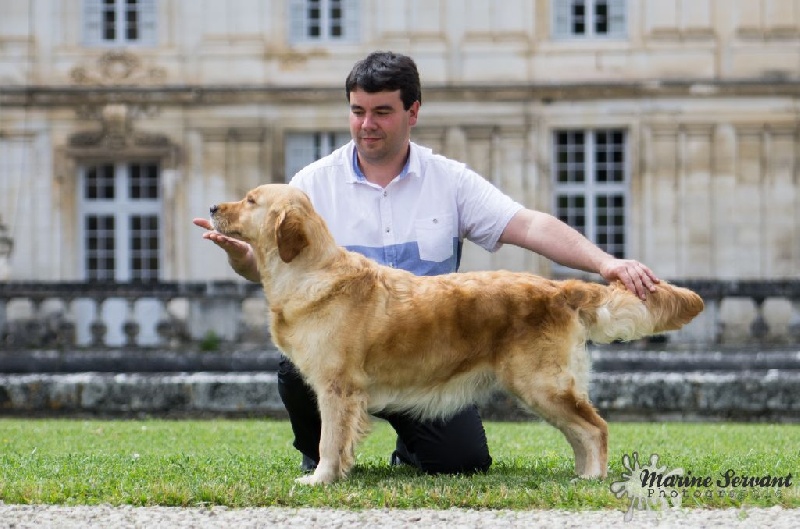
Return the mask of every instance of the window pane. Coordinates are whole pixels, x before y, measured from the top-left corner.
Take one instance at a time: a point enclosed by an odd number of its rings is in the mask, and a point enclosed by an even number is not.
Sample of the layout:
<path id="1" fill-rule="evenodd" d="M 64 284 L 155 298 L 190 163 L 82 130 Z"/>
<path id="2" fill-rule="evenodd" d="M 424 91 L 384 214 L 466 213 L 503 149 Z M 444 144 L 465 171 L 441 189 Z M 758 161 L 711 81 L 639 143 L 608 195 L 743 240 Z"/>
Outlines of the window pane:
<path id="1" fill-rule="evenodd" d="M 109 164 L 95 166 L 91 166 L 86 169 L 84 181 L 84 191 L 83 195 L 86 200 L 112 200 L 115 198 L 114 177 L 114 166 Z"/>
<path id="2" fill-rule="evenodd" d="M 596 181 L 600 183 L 615 182 L 623 182 L 625 173 L 624 170 L 624 132 L 619 130 L 599 130 L 595 132 L 595 151 L 594 155 L 596 171 L 595 176 Z"/>
<path id="3" fill-rule="evenodd" d="M 159 248 L 158 217 L 153 215 L 135 215 L 131 217 L 130 250 L 130 257 L 131 279 L 135 281 L 157 281 L 159 268 Z"/>
<path id="4" fill-rule="evenodd" d="M 86 227 L 84 236 L 85 252 L 85 264 L 87 279 L 92 280 L 105 281 L 114 279 L 115 267 L 114 255 L 115 245 L 115 220 L 113 216 L 86 215 L 85 220 Z"/>
<path id="5" fill-rule="evenodd" d="M 586 6 L 584 0 L 573 0 L 572 5 L 573 33 L 579 35 L 585 33 L 585 22 Z"/>
<path id="6" fill-rule="evenodd" d="M 116 40 L 116 9 L 114 0 L 104 0 L 103 9 L 103 40 L 113 41 Z"/>
<path id="7" fill-rule="evenodd" d="M 330 36 L 334 38 L 341 37 L 343 34 L 343 21 L 341 5 L 341 0 L 330 0 L 329 3 Z"/>
<path id="8" fill-rule="evenodd" d="M 307 36 L 317 38 L 321 36 L 321 11 L 320 0 L 308 0 L 307 5 L 307 19 L 306 23 L 307 31 Z"/>
<path id="9" fill-rule="evenodd" d="M 600 35 L 607 35 L 609 31 L 608 24 L 608 5 L 607 1 L 600 0 L 596 0 L 595 5 L 595 34 Z"/>
<path id="10" fill-rule="evenodd" d="M 585 234 L 586 225 L 585 204 L 585 198 L 581 195 L 559 195 L 557 198 L 557 209 L 556 216 L 561 220 L 574 228 L 580 232 Z"/>
<path id="11" fill-rule="evenodd" d="M 585 180 L 584 161 L 584 133 L 580 131 L 571 131 L 567 132 L 559 132 L 555 135 L 557 144 L 556 147 L 556 168 L 557 180 L 562 183 L 573 182 L 582 182 Z"/>
<path id="12" fill-rule="evenodd" d="M 129 197 L 133 200 L 157 200 L 159 197 L 159 169 L 157 164 L 153 163 L 143 163 L 139 164 L 131 164 L 129 167 Z"/>
<path id="13" fill-rule="evenodd" d="M 597 232 L 596 241 L 599 246 L 609 253 L 619 258 L 624 257 L 625 234 L 624 229 L 624 212 L 625 202 L 623 194 L 613 194 L 611 195 L 598 195 L 596 198 L 596 230 Z"/>

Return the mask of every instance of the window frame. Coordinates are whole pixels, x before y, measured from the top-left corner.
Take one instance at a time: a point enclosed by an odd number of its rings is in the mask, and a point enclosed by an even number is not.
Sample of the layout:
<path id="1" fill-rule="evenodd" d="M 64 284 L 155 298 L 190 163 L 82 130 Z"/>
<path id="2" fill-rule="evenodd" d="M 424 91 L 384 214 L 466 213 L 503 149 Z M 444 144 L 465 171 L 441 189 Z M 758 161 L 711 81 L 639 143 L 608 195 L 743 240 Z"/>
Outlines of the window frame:
<path id="1" fill-rule="evenodd" d="M 132 6 L 128 4 L 128 0 L 113 0 L 114 26 L 114 39 L 105 38 L 105 34 L 107 5 L 105 0 L 83 0 L 83 41 L 85 45 L 93 47 L 149 47 L 157 44 L 157 34 L 158 2 L 154 0 L 135 0 L 136 3 Z M 132 39 L 127 37 L 129 27 L 126 22 L 128 10 L 132 7 L 135 9 L 136 19 L 137 37 Z"/>
<path id="2" fill-rule="evenodd" d="M 629 12 L 628 0 L 552 0 L 551 5 L 553 36 L 555 40 L 565 41 L 572 40 L 619 40 L 628 38 Z M 584 21 L 585 28 L 583 33 L 577 33 L 573 30 L 575 20 L 572 8 L 575 2 L 583 2 L 585 6 Z M 607 4 L 608 31 L 604 33 L 598 33 L 596 29 L 597 6 L 602 2 Z"/>
<path id="3" fill-rule="evenodd" d="M 324 43 L 328 44 L 343 43 L 352 43 L 360 41 L 360 0 L 289 0 L 289 40 L 292 44 L 311 43 Z M 309 12 L 315 3 L 319 4 L 319 35 L 309 35 L 312 19 L 309 18 Z M 338 20 L 342 35 L 332 35 L 332 29 L 337 19 L 333 18 L 331 14 L 337 3 L 342 15 Z"/>
<path id="4" fill-rule="evenodd" d="M 78 170 L 78 209 L 79 271 L 84 280 L 119 282 L 159 282 L 164 272 L 165 258 L 164 231 L 165 219 L 163 210 L 162 167 L 158 160 L 149 160 L 111 161 L 94 161 L 81 164 Z M 114 270 L 91 270 L 87 263 L 92 251 L 87 244 L 90 217 L 113 218 L 113 248 Z M 157 243 L 156 255 L 157 265 L 155 270 L 146 266 L 135 270 L 133 264 L 137 251 L 149 256 L 152 250 L 132 248 L 137 234 L 152 235 L 152 230 L 135 230 L 133 226 L 136 218 L 148 219 L 153 217 L 157 218 L 157 226 L 155 230 Z M 111 167 L 113 198 L 102 197 L 94 198 L 86 196 L 88 174 L 92 168 L 103 169 Z M 132 197 L 133 166 L 154 166 L 156 171 L 155 187 L 156 197 Z"/>
<path id="5" fill-rule="evenodd" d="M 571 225 L 585 236 L 592 242 L 613 255 L 623 258 L 631 254 L 631 163 L 630 129 L 624 126 L 609 126 L 588 128 L 568 127 L 553 128 L 551 136 L 551 154 L 552 213 L 557 217 Z M 582 182 L 570 181 L 565 182 L 559 181 L 559 170 L 561 166 L 559 160 L 560 148 L 559 137 L 560 133 L 583 133 L 584 137 L 581 169 L 584 176 Z M 598 152 L 598 137 L 600 133 L 622 133 L 621 154 L 621 181 L 599 181 L 600 165 L 597 160 Z M 624 239 L 620 251 L 616 251 L 614 241 L 603 243 L 599 241 L 601 232 L 607 228 L 606 232 L 613 236 L 615 225 L 613 221 L 602 225 L 598 222 L 600 210 L 596 199 L 603 196 L 621 196 L 623 200 L 622 211 L 623 219 L 620 230 Z M 562 212 L 564 208 L 559 204 L 561 197 L 583 197 L 583 226 L 573 226 Z M 557 264 L 558 271 L 567 271 L 566 267 Z"/>

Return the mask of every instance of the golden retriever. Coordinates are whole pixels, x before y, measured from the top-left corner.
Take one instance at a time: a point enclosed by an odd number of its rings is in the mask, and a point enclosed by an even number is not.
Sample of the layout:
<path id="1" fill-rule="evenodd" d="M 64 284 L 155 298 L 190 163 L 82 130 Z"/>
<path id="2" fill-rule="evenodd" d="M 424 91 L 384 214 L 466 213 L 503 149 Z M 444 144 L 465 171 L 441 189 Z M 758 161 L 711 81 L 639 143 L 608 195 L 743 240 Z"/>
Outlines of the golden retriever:
<path id="1" fill-rule="evenodd" d="M 274 342 L 294 363 L 317 394 L 321 420 L 320 461 L 314 473 L 297 480 L 309 484 L 326 484 L 346 476 L 354 462 L 354 449 L 369 427 L 368 412 L 380 410 L 407 411 L 421 418 L 444 417 L 502 387 L 565 435 L 574 452 L 576 473 L 584 477 L 605 477 L 607 470 L 607 426 L 588 399 L 590 364 L 585 345 L 587 340 L 602 343 L 631 340 L 682 327 L 703 310 L 703 302 L 695 292 L 663 283 L 643 302 L 620 284 L 604 285 L 576 280 L 556 281 L 529 274 L 504 271 L 471 272 L 425 277 L 380 265 L 363 256 L 340 248 L 304 193 L 288 185 L 267 184 L 250 191 L 242 201 L 218 204 L 211 208 L 211 225 L 220 233 L 251 244 L 271 314 L 271 329 Z"/>

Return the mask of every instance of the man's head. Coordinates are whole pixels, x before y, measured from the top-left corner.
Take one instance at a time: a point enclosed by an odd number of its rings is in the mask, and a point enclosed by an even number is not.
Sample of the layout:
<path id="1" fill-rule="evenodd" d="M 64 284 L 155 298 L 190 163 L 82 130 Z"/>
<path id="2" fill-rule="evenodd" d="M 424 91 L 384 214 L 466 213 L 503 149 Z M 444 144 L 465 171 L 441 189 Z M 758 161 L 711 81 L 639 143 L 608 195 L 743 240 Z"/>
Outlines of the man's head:
<path id="1" fill-rule="evenodd" d="M 411 128 L 416 124 L 420 103 L 420 84 L 418 72 L 412 58 L 389 52 L 376 52 L 356 64 L 347 79 L 346 85 L 348 101 L 350 105 L 350 130 L 357 149 L 360 163 L 395 169 L 402 165 L 408 153 Z"/>
<path id="2" fill-rule="evenodd" d="M 346 80 L 346 95 L 349 103 L 351 92 L 358 89 L 371 93 L 400 90 L 402 102 L 405 110 L 409 109 L 413 103 L 417 101 L 421 102 L 421 88 L 419 75 L 415 62 L 408 56 L 391 52 L 374 52 L 355 64 Z"/>

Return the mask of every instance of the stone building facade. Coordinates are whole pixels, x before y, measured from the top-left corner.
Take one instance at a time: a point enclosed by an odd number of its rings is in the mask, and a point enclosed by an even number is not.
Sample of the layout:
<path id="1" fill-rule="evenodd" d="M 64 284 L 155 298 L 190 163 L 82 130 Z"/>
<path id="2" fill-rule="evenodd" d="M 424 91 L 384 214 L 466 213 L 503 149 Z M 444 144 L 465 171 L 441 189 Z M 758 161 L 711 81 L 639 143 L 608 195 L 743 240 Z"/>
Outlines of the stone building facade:
<path id="1" fill-rule="evenodd" d="M 800 276 L 800 0 L 307 0 L 0 0 L 0 217 L 15 241 L 8 268 L 10 279 L 28 281 L 235 279 L 223 255 L 201 239 L 190 218 L 207 214 L 209 204 L 236 199 L 258 183 L 286 181 L 297 168 L 348 140 L 344 79 L 354 62 L 374 49 L 409 53 L 418 62 L 423 84 L 423 106 L 412 138 L 440 153 L 464 161 L 519 202 L 563 217 L 611 252 L 645 261 L 663 278 L 778 279 Z M 508 268 L 558 277 L 572 274 L 535 255 L 510 247 L 491 254 L 467 244 L 461 269 Z"/>

